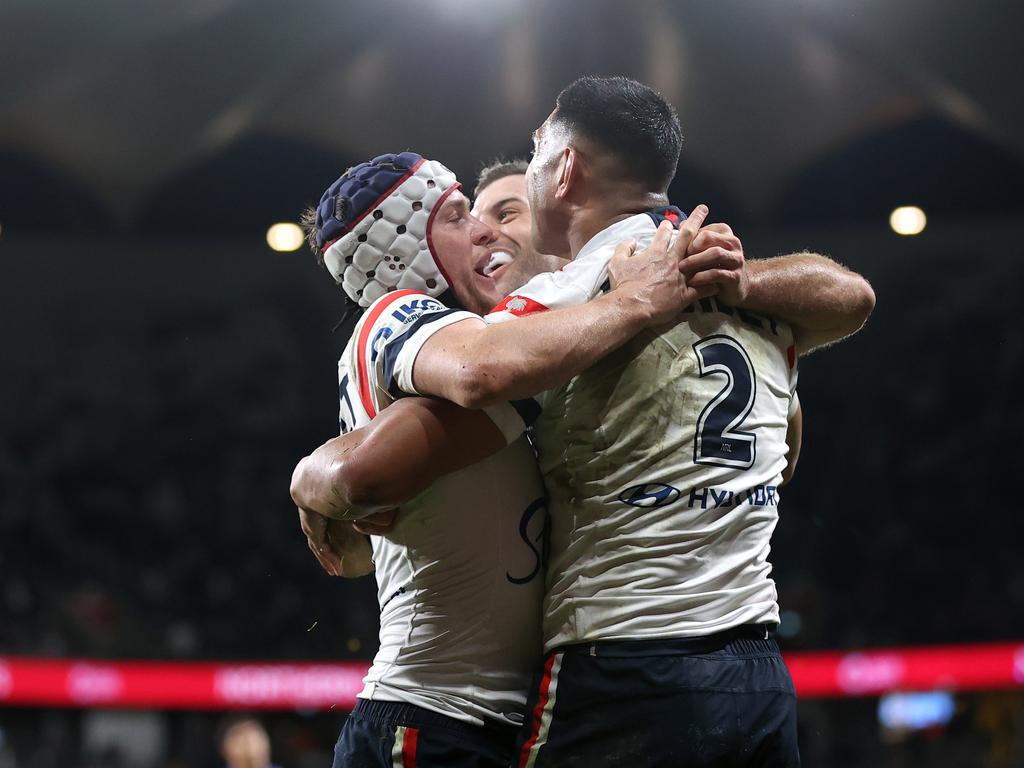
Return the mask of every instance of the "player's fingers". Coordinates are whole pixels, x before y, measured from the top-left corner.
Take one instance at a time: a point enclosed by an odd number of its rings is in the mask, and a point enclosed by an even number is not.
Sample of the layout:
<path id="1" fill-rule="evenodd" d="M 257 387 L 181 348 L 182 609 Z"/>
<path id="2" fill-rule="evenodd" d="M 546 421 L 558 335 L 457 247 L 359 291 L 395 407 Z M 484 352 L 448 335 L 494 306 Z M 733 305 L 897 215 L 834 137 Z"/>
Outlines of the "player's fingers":
<path id="1" fill-rule="evenodd" d="M 300 524 L 307 539 L 308 546 L 324 570 L 331 575 L 341 575 L 340 559 L 332 549 L 327 537 L 328 519 L 318 514 L 299 507 Z"/>
<path id="2" fill-rule="evenodd" d="M 679 260 L 689 249 L 689 247 L 704 221 L 709 212 L 708 206 L 701 204 L 694 208 L 681 227 L 672 248 L 672 254 Z"/>
<path id="3" fill-rule="evenodd" d="M 322 538 L 326 529 L 326 519 L 318 514 L 305 509 L 298 506 L 298 513 L 301 531 L 310 539 Z"/>
<path id="4" fill-rule="evenodd" d="M 739 239 L 730 233 L 725 233 L 711 230 L 707 227 L 703 227 L 696 235 L 690 245 L 689 250 L 691 254 L 716 246 L 722 247 L 726 249 L 741 251 L 741 245 Z"/>
<path id="5" fill-rule="evenodd" d="M 360 533 L 367 535 L 383 535 L 389 532 L 393 528 L 393 524 L 386 524 L 382 525 L 371 522 L 366 519 L 364 519 L 357 522 L 353 523 L 353 528 Z"/>
<path id="6" fill-rule="evenodd" d="M 741 253 L 718 246 L 714 246 L 699 252 L 691 254 L 680 262 L 680 271 L 687 275 L 693 275 L 712 268 L 739 270 L 743 265 L 743 258 Z"/>
<path id="7" fill-rule="evenodd" d="M 673 223 L 666 219 L 660 223 L 656 231 L 655 235 L 647 249 L 648 254 L 652 256 L 658 255 L 667 252 L 670 243 L 674 232 Z"/>
<path id="8" fill-rule="evenodd" d="M 398 510 L 396 509 L 392 509 L 374 513 L 365 517 L 364 522 L 380 527 L 389 529 L 393 527 Z"/>
<path id="9" fill-rule="evenodd" d="M 738 275 L 734 270 L 722 269 L 710 269 L 699 272 L 686 280 L 689 287 L 704 287 L 712 285 L 720 286 L 726 284 L 738 282 Z"/>
<path id="10" fill-rule="evenodd" d="M 338 564 L 335 568 L 335 562 L 332 561 L 333 552 L 328 552 L 324 545 L 307 539 L 307 543 L 312 553 L 321 567 L 328 575 L 337 576 L 341 574 L 340 565 L 340 559 L 334 558 Z"/>
<path id="11" fill-rule="evenodd" d="M 700 229 L 703 231 L 709 231 L 732 236 L 733 232 L 729 225 L 723 222 L 716 222 L 714 223 L 706 224 Z"/>
<path id="12" fill-rule="evenodd" d="M 627 259 L 633 255 L 636 247 L 636 239 L 628 239 L 619 243 L 616 247 L 613 256 L 614 259 Z"/>

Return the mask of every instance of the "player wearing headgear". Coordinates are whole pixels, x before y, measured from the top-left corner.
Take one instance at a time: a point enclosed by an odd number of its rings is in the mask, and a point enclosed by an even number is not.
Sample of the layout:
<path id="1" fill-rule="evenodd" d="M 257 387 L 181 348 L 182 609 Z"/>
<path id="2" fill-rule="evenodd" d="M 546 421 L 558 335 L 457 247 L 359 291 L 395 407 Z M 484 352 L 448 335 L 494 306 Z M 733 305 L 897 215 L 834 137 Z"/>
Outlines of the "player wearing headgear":
<path id="1" fill-rule="evenodd" d="M 358 319 L 339 363 L 341 432 L 364 426 L 380 414 L 372 435 L 402 452 L 402 437 L 417 445 L 442 413 L 484 442 L 491 457 L 462 471 L 440 477 L 456 456 L 439 455 L 427 474 L 394 483 L 392 503 L 402 502 L 402 515 L 386 537 L 372 537 L 372 563 L 375 567 L 381 611 L 380 645 L 357 706 L 344 727 L 336 749 L 335 766 L 417 765 L 421 766 L 506 765 L 511 757 L 517 726 L 522 722 L 528 681 L 539 660 L 542 565 L 547 514 L 533 453 L 523 434 L 525 424 L 514 406 L 505 402 L 475 412 L 429 403 L 401 403 L 421 341 L 438 329 L 469 321 L 483 325 L 477 316 L 456 307 L 486 308 L 494 301 L 492 278 L 474 269 L 495 234 L 471 215 L 454 175 L 441 164 L 408 152 L 382 156 L 350 169 L 324 193 L 311 224 L 316 248 L 329 272 L 344 289 Z M 630 280 L 600 302 L 566 311 L 518 334 L 542 351 L 531 359 L 538 381 L 565 380 L 643 327 L 678 313 L 684 298 L 675 262 L 646 281 Z M 330 533 L 344 539 L 345 561 L 315 552 L 332 570 L 353 573 L 371 567 L 365 541 L 335 527 Z M 560 347 L 566 329 L 593 328 L 596 336 L 566 356 Z M 375 510 L 355 508 L 351 497 L 342 504 L 351 519 Z M 292 492 L 302 507 L 304 482 L 298 469 Z M 495 327 L 496 336 L 508 336 L 508 330 Z M 542 385 L 526 381 L 527 392 Z"/>

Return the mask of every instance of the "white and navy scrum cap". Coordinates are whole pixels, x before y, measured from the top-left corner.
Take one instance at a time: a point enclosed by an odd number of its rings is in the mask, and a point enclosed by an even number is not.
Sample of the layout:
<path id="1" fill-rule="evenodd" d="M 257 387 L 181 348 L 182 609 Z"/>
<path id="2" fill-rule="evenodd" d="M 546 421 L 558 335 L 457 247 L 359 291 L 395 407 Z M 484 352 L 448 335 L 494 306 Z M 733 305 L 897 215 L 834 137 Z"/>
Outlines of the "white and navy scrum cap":
<path id="1" fill-rule="evenodd" d="M 325 191 L 316 210 L 316 245 L 328 270 L 350 299 L 364 309 L 387 292 L 396 289 L 414 289 L 436 297 L 448 290 L 450 282 L 434 251 L 430 235 L 432 219 L 447 197 L 461 186 L 454 173 L 440 163 L 411 152 L 382 155 L 351 168 Z"/>

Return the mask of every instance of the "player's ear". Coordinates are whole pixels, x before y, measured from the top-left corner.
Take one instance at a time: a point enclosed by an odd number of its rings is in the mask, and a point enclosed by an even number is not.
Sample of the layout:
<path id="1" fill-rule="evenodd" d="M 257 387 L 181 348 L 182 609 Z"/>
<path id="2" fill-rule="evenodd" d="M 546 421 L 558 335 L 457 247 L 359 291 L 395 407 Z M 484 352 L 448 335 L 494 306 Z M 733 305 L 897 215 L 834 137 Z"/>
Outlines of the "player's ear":
<path id="1" fill-rule="evenodd" d="M 555 194 L 556 199 L 567 199 L 574 187 L 579 183 L 581 170 L 579 154 L 575 148 L 570 145 L 564 148 L 560 159 Z"/>

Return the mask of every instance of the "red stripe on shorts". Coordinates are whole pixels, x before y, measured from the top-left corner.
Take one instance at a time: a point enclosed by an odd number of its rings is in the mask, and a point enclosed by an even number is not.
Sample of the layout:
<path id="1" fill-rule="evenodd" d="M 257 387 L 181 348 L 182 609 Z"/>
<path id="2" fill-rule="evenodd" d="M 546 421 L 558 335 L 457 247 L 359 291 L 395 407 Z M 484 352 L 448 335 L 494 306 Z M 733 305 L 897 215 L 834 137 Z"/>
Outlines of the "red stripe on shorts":
<path id="1" fill-rule="evenodd" d="M 418 729 L 412 728 L 406 728 L 402 751 L 403 768 L 416 768 L 416 752 L 418 736 Z"/>
<path id="2" fill-rule="evenodd" d="M 538 699 L 533 711 L 533 722 L 529 739 L 525 742 L 520 755 L 519 768 L 525 768 L 532 749 L 537 740 L 541 726 L 543 714 L 549 698 L 549 690 L 552 674 L 552 668 L 557 657 L 557 653 L 552 653 L 546 661 L 539 691 Z"/>

